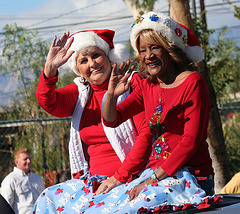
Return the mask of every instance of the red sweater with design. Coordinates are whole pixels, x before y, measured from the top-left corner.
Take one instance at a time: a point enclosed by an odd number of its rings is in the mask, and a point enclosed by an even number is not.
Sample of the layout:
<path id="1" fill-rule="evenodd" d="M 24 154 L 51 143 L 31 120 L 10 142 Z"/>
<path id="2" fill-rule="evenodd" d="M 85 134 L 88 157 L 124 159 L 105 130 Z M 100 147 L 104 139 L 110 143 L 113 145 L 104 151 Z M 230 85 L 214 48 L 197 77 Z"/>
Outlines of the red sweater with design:
<path id="1" fill-rule="evenodd" d="M 147 79 L 143 80 L 135 90 L 131 93 L 127 99 L 117 106 L 118 114 L 116 121 L 112 122 L 113 123 L 104 121 L 105 125 L 113 127 L 116 126 L 144 109 L 147 122 L 159 104 L 159 99 L 161 96 L 162 102 L 161 124 L 164 126 L 164 141 L 167 143 L 170 154 L 167 159 L 160 151 L 163 147 L 158 149 L 160 154 L 152 153 L 148 166 L 154 169 L 160 166 L 169 176 L 173 176 L 181 167 L 188 166 L 191 172 L 195 175 L 206 175 L 213 174 L 212 161 L 209 154 L 207 140 L 207 130 L 209 118 L 210 104 L 210 100 L 208 91 L 205 80 L 200 77 L 201 76 L 194 72 L 189 75 L 183 83 L 176 87 L 166 89 L 160 88 L 158 84 L 150 83 Z"/>

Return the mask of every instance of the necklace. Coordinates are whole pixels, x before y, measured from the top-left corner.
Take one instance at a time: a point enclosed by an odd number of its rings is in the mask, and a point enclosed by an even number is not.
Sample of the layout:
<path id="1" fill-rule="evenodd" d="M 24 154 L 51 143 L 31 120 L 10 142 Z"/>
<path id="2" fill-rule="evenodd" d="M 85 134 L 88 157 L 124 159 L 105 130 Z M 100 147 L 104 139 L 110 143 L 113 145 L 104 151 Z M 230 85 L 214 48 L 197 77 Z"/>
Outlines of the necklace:
<path id="1" fill-rule="evenodd" d="M 161 124 L 161 116 L 163 108 L 162 105 L 162 98 L 167 88 L 167 85 L 164 89 L 160 97 L 160 94 L 158 99 L 159 103 L 155 110 L 155 111 L 151 116 L 149 122 L 150 127 L 153 135 L 154 136 L 154 140 L 153 147 L 152 156 L 155 156 L 155 159 L 159 159 L 162 157 L 164 160 L 167 159 L 170 154 L 170 149 L 166 139 L 165 140 L 164 134 L 165 128 L 163 124 Z"/>
<path id="2" fill-rule="evenodd" d="M 160 105 L 162 102 L 162 98 L 167 88 L 167 85 L 166 85 L 163 92 L 162 92 L 161 97 L 159 92 L 159 101 Z M 160 85 L 159 87 L 161 88 Z"/>

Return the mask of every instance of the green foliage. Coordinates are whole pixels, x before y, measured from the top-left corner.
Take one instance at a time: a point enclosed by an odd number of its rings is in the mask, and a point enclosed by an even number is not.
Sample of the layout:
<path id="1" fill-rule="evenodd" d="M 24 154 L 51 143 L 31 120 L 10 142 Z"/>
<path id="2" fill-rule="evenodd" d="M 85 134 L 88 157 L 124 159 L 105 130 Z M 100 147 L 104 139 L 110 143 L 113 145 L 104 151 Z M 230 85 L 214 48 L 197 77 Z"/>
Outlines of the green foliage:
<path id="1" fill-rule="evenodd" d="M 24 73 L 29 72 L 35 75 L 34 77 L 38 78 L 44 64 L 46 55 L 47 55 L 50 43 L 46 42 L 42 42 L 44 41 L 39 37 L 35 31 L 27 30 L 23 28 L 19 27 L 15 24 L 11 25 L 5 25 L 3 29 L 5 37 L 3 41 L 3 48 L 2 55 L 4 58 L 1 63 L 4 68 L 5 72 L 17 78 L 21 81 L 23 81 L 27 83 L 31 83 L 31 76 Z"/>
<path id="2" fill-rule="evenodd" d="M 3 29 L 4 33 L 2 56 L 0 63 L 0 72 L 3 74 L 8 75 L 17 79 L 20 86 L 12 99 L 11 107 L 3 108 L 7 116 L 7 119 L 32 118 L 37 110 L 37 104 L 35 94 L 38 79 L 42 70 L 49 47 L 49 43 L 44 41 L 39 37 L 35 31 L 29 31 L 14 24 L 12 25 L 5 25 Z"/>
<path id="3" fill-rule="evenodd" d="M 6 107 L 2 106 L 4 114 L 1 115 L 1 118 L 7 120 L 16 120 L 26 118 L 38 118 L 40 112 L 42 117 L 52 117 L 40 108 L 37 102 L 35 93 L 37 88 L 38 80 L 45 63 L 48 52 L 50 47 L 50 43 L 45 41 L 40 37 L 38 36 L 37 32 L 29 30 L 19 27 L 15 24 L 12 25 L 5 25 L 3 29 L 4 31 L 2 58 L 0 58 L 0 70 L 1 74 L 9 75 L 12 77 L 17 78 L 20 86 L 12 98 L 11 102 L 11 106 Z M 57 85 L 58 88 L 73 82 L 73 79 L 76 75 L 72 72 L 64 72 Z"/>
<path id="4" fill-rule="evenodd" d="M 240 49 L 234 40 L 230 38 L 226 38 L 225 33 L 226 35 L 226 28 L 223 28 L 219 35 L 218 39 L 213 43 L 213 47 L 211 49 L 211 60 L 209 61 L 210 75 L 211 80 L 215 89 L 218 100 L 222 99 L 232 93 L 239 91 L 239 67 L 240 63 L 239 61 L 240 53 Z"/>
<path id="5" fill-rule="evenodd" d="M 234 11 L 235 9 L 235 14 L 234 15 L 236 18 L 240 19 L 240 7 L 237 7 L 235 4 L 233 7 Z"/>
<path id="6" fill-rule="evenodd" d="M 24 147 L 28 148 L 31 154 L 32 162 L 32 171 L 33 171 L 40 175 L 44 175 L 46 169 L 55 170 L 59 170 L 67 167 L 69 162 L 68 151 L 68 147 L 70 124 L 71 121 L 68 119 L 55 121 L 50 119 L 43 121 L 35 121 L 31 120 L 28 122 L 21 121 L 21 125 L 15 126 L 18 122 L 13 123 L 13 127 L 5 128 L 5 133 L 3 133 L 3 129 L 1 129 L 1 146 L 9 144 L 9 136 L 11 132 L 11 139 L 13 150 L 14 151 L 19 148 L 23 148 Z M 0 162 L 0 166 L 3 166 L 8 160 L 3 161 L 1 158 Z M 12 168 L 14 166 L 13 161 L 11 163 Z M 3 151 L 6 151 L 6 148 L 2 148 Z"/>
<path id="7" fill-rule="evenodd" d="M 68 143 L 70 124 L 70 120 L 63 121 L 59 120 L 58 122 L 50 120 L 46 123 L 40 121 L 33 121 L 37 118 L 49 118 L 53 119 L 53 117 L 44 111 L 38 104 L 36 98 L 36 90 L 38 83 L 39 77 L 44 66 L 48 52 L 50 47 L 50 43 L 42 40 L 35 31 L 30 31 L 15 25 L 6 25 L 4 28 L 4 38 L 2 41 L 3 50 L 2 51 L 2 56 L 0 59 L 0 73 L 16 78 L 20 86 L 13 97 L 12 96 L 11 106 L 6 107 L 2 106 L 2 111 L 0 116 L 0 120 L 9 120 L 10 129 L 4 128 L 4 133 L 1 133 L 2 145 L 6 145 L 6 151 L 9 146 L 14 150 L 20 147 L 27 147 L 31 152 L 33 164 L 33 171 L 41 175 L 42 175 L 47 167 L 51 170 L 64 168 L 68 162 L 68 151 L 67 147 Z M 64 68 L 60 69 L 62 74 L 57 85 L 58 88 L 73 82 L 73 78 L 77 75 Z M 25 122 L 27 118 L 29 122 Z"/>
<path id="8" fill-rule="evenodd" d="M 213 29 L 207 30 L 206 25 L 202 22 L 200 18 L 194 19 L 195 23 L 195 27 L 197 34 L 198 38 L 205 52 L 205 60 L 207 63 L 209 71 L 209 75 L 217 96 L 217 100 L 227 99 L 229 94 L 238 92 L 240 90 L 239 69 L 240 50 L 235 41 L 231 38 L 226 38 L 226 32 L 227 32 L 226 28 L 222 28 L 222 30 L 219 34 L 217 39 L 212 41 L 210 45 L 208 41 L 209 38 L 214 31 Z"/>
<path id="9" fill-rule="evenodd" d="M 240 143 L 239 145 L 240 139 L 240 132 L 239 134 L 240 126 L 240 114 L 235 112 L 234 116 L 226 121 L 223 126 L 224 135 L 225 139 L 226 149 L 228 157 L 230 170 L 232 174 L 232 176 L 236 173 L 240 171 L 240 155 L 239 157 L 240 151 Z"/>

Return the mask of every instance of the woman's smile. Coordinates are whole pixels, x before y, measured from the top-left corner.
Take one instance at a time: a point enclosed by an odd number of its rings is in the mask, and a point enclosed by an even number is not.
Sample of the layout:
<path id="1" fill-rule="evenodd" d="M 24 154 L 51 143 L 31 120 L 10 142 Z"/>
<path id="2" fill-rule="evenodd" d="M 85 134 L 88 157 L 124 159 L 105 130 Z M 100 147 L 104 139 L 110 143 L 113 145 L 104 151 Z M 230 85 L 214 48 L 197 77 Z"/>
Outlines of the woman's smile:
<path id="1" fill-rule="evenodd" d="M 153 68 L 158 67 L 156 66 L 161 66 L 161 62 L 158 60 L 153 60 L 155 61 L 151 61 L 146 63 L 148 67 Z"/>
<path id="2" fill-rule="evenodd" d="M 85 78 L 88 82 L 92 84 L 99 85 L 106 81 L 109 77 L 111 72 L 111 63 L 108 57 L 103 50 L 102 50 L 97 47 L 90 47 L 92 48 L 82 53 L 80 52 L 77 59 L 77 67 L 81 75 L 81 77 Z"/>
<path id="3" fill-rule="evenodd" d="M 92 74 L 96 74 L 101 72 L 102 71 L 102 67 L 100 67 L 100 68 L 92 70 L 91 73 Z"/>

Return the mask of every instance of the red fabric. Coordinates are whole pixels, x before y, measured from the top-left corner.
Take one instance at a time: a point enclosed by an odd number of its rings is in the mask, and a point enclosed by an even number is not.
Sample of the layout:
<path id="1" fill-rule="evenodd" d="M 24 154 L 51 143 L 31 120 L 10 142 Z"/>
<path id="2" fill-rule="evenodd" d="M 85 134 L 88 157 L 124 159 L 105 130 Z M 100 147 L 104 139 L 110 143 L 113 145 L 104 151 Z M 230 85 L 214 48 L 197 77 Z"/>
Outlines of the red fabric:
<path id="1" fill-rule="evenodd" d="M 91 174 L 97 174 L 111 176 L 113 176 L 118 180 L 122 182 L 131 181 L 133 177 L 139 173 L 146 166 L 148 158 L 151 152 L 151 141 L 152 137 L 148 125 L 145 121 L 144 114 L 143 112 L 135 116 L 133 120 L 139 135 L 138 136 L 131 151 L 122 164 L 105 135 L 103 129 L 101 121 L 101 103 L 102 97 L 106 91 L 107 87 L 107 82 L 102 85 L 100 86 L 93 86 L 93 92 L 90 100 L 84 110 L 80 125 L 80 136 L 85 144 L 84 147 L 88 146 L 87 151 L 90 157 L 90 170 Z M 36 94 L 38 102 L 43 109 L 52 115 L 58 117 L 66 117 L 71 116 L 78 98 L 78 89 L 76 84 L 71 84 L 62 88 L 55 90 L 58 77 L 50 78 L 46 78 L 42 71 L 39 82 Z M 132 87 L 135 88 L 141 80 L 140 75 L 134 75 L 132 81 Z"/>
<path id="2" fill-rule="evenodd" d="M 134 91 L 126 100 L 117 106 L 118 114 L 116 121 L 112 123 L 104 121 L 105 125 L 109 126 L 118 125 L 127 118 L 131 117 L 136 113 L 144 109 L 146 120 L 149 121 L 151 115 L 155 110 L 158 105 L 158 100 L 161 94 L 162 102 L 162 108 L 161 121 L 165 128 L 164 136 L 170 148 L 171 155 L 165 160 L 161 157 L 160 159 L 155 159 L 155 157 L 151 156 L 148 166 L 154 169 L 160 166 L 169 176 L 173 176 L 182 166 L 190 166 L 190 170 L 194 175 L 196 170 L 198 175 L 205 175 L 213 174 L 212 161 L 209 154 L 208 145 L 206 141 L 210 107 L 210 100 L 206 83 L 198 74 L 194 72 L 187 77 L 185 81 L 178 86 L 173 88 L 165 89 L 160 88 L 158 84 L 150 83 L 146 80 L 143 80 L 139 86 Z"/>
<path id="3" fill-rule="evenodd" d="M 203 177 L 196 176 L 196 178 L 199 184 L 200 183 L 201 183 L 205 181 L 208 177 L 203 176 Z"/>
<path id="4" fill-rule="evenodd" d="M 199 41 L 198 40 L 196 36 L 190 29 L 183 25 L 179 23 L 178 23 L 179 25 L 187 30 L 188 34 L 188 36 L 187 45 L 192 46 L 201 46 Z"/>
<path id="5" fill-rule="evenodd" d="M 221 202 L 222 200 L 222 198 L 218 196 L 213 196 L 215 197 L 209 197 L 204 199 L 202 203 L 198 205 L 194 203 L 192 205 L 191 203 L 180 205 L 166 205 L 168 204 L 161 205 L 155 208 L 148 208 L 142 207 L 138 209 L 138 213 L 145 214 L 143 213 L 148 214 L 153 213 L 153 214 L 157 213 L 156 214 L 169 211 L 172 213 L 172 211 L 176 211 L 187 210 L 195 208 L 200 209 L 198 210 L 206 209 L 212 206 L 217 203 Z"/>
<path id="6" fill-rule="evenodd" d="M 74 179 L 79 179 L 83 174 L 83 170 L 80 171 L 76 173 L 73 173 L 72 176 Z"/>
<path id="7" fill-rule="evenodd" d="M 80 124 L 80 134 L 82 141 L 88 145 L 87 152 L 90 158 L 90 168 L 89 170 L 92 175 L 97 174 L 110 176 L 114 174 L 115 171 L 119 168 L 121 164 L 120 160 L 114 151 L 105 134 L 102 126 L 101 119 L 101 100 L 106 91 L 107 85 L 108 87 L 108 82 L 106 82 L 100 86 L 92 86 L 93 92 L 91 98 L 84 109 Z"/>
<path id="8" fill-rule="evenodd" d="M 73 111 L 78 97 L 78 92 L 77 85 L 75 84 L 71 84 L 63 88 L 55 90 L 56 86 L 56 82 L 58 81 L 58 76 L 51 78 L 46 78 L 44 74 L 44 72 L 42 72 L 40 76 L 39 82 L 36 93 L 37 100 L 40 106 L 47 112 L 52 115 L 56 117 L 62 117 L 60 118 L 72 116 Z"/>
<path id="9" fill-rule="evenodd" d="M 222 201 L 223 199 L 223 198 L 219 196 L 216 196 L 211 200 L 215 203 L 217 203 Z"/>

